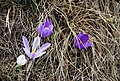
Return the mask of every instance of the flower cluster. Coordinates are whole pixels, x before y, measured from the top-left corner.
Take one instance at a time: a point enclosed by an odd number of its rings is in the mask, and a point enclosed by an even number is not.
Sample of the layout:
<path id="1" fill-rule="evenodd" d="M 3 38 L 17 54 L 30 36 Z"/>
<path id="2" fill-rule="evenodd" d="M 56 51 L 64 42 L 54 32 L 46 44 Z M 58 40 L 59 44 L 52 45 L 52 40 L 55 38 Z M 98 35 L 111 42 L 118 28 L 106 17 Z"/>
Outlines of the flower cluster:
<path id="1" fill-rule="evenodd" d="M 50 43 L 46 43 L 44 44 L 40 47 L 39 48 L 40 41 L 40 37 L 44 37 L 43 38 L 47 37 L 51 35 L 53 31 L 53 26 L 50 20 L 51 19 L 47 19 L 44 23 L 43 25 L 42 22 L 40 22 L 38 28 L 38 32 L 39 36 L 35 37 L 35 38 L 32 45 L 32 49 L 30 49 L 29 43 L 26 37 L 24 35 L 22 38 L 24 46 L 24 47 L 23 49 L 27 56 L 32 60 L 34 60 L 34 59 L 39 57 L 46 53 L 46 52 L 45 50 L 50 47 L 51 44 Z M 91 46 L 92 46 L 92 42 L 89 42 L 89 38 L 88 34 L 85 34 L 82 32 L 78 34 L 74 39 L 74 46 L 80 49 L 85 49 Z M 25 65 L 27 61 L 28 60 L 26 60 L 24 55 L 20 55 L 17 59 L 17 65 L 20 66 Z"/>
<path id="2" fill-rule="evenodd" d="M 47 19 L 44 24 L 44 26 L 41 21 L 38 28 L 38 32 L 40 36 L 39 38 L 39 36 L 35 37 L 35 38 L 32 45 L 32 49 L 30 49 L 29 43 L 26 37 L 24 35 L 22 38 L 24 46 L 24 48 L 23 49 L 27 56 L 32 60 L 34 60 L 34 59 L 39 57 L 46 53 L 45 50 L 50 47 L 51 44 L 50 43 L 46 43 L 44 44 L 40 47 L 39 48 L 40 41 L 40 37 L 44 37 L 44 38 L 48 36 L 50 36 L 53 31 L 53 25 L 51 23 L 50 19 Z M 25 55 L 21 54 L 23 55 L 20 55 L 17 59 L 17 65 L 20 66 L 25 65 L 27 61 L 25 58 Z M 33 51 L 30 51 L 31 50 Z"/>

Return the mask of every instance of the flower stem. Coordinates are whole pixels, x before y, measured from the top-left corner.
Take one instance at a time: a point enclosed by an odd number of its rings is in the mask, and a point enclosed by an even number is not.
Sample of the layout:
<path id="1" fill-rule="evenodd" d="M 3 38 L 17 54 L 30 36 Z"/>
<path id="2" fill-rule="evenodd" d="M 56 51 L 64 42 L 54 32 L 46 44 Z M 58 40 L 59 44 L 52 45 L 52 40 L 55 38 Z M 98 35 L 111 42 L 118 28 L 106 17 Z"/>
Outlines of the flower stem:
<path id="1" fill-rule="evenodd" d="M 28 81 L 30 76 L 31 72 L 32 69 L 34 64 L 34 60 L 31 60 L 29 63 L 28 67 L 27 68 L 26 77 L 26 81 Z"/>

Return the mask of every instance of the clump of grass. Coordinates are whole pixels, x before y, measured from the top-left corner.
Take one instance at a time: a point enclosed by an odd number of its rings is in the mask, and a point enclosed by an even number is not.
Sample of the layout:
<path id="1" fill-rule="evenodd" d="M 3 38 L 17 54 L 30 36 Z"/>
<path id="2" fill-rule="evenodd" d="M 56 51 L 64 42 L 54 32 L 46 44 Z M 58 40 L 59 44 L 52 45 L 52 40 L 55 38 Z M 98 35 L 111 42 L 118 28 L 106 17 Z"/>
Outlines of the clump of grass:
<path id="1" fill-rule="evenodd" d="M 119 18 L 120 18 L 119 14 L 120 4 L 115 1 L 107 0 L 105 3 L 104 0 L 79 0 L 81 1 L 74 0 L 70 1 L 64 0 L 65 1 L 59 0 L 32 0 L 26 1 L 17 0 L 11 1 L 5 0 L 4 2 L 0 1 L 0 57 L 0 79 L 4 81 L 5 80 L 10 81 L 12 80 L 23 81 L 25 80 L 26 70 L 27 64 L 24 66 L 16 70 L 13 68 L 16 63 L 16 59 L 20 54 L 24 54 L 22 47 L 23 47 L 22 40 L 22 35 L 28 36 L 26 37 L 30 39 L 30 42 L 33 41 L 34 37 L 37 36 L 37 29 L 39 21 L 40 20 L 45 22 L 45 18 L 50 18 L 54 26 L 54 32 L 49 38 L 41 40 L 41 44 L 48 40 L 52 45 L 47 54 L 36 60 L 36 62 L 30 76 L 29 81 L 41 80 L 45 80 L 44 81 L 48 80 L 53 81 L 57 80 L 62 81 L 62 80 L 69 81 L 120 81 L 120 54 L 119 56 L 120 50 L 120 31 Z M 73 39 L 80 31 L 87 33 L 90 37 L 90 41 L 93 42 L 93 46 L 89 48 L 84 50 L 80 50 L 74 47 L 73 43 Z"/>

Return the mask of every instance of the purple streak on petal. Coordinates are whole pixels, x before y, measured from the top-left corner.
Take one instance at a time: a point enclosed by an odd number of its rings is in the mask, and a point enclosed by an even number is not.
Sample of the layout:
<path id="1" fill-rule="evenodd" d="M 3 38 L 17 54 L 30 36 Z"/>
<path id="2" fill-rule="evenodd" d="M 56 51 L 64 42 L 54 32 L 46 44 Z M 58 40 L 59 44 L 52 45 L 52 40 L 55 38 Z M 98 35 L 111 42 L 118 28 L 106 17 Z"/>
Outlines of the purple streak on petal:
<path id="1" fill-rule="evenodd" d="M 29 43 L 26 37 L 24 36 L 22 36 L 23 43 L 25 48 L 28 50 L 30 50 Z"/>
<path id="2" fill-rule="evenodd" d="M 83 44 L 87 42 L 89 38 L 87 34 L 85 34 L 81 36 L 80 39 Z"/>
<path id="3" fill-rule="evenodd" d="M 31 55 L 30 59 L 34 59 L 36 57 L 36 53 L 31 53 Z"/>
<path id="4" fill-rule="evenodd" d="M 48 48 L 49 48 L 51 44 L 50 43 L 46 43 L 44 44 L 37 50 L 36 54 L 38 54 L 42 52 Z"/>
<path id="5" fill-rule="evenodd" d="M 49 26 L 50 25 L 51 25 L 50 19 L 47 19 L 44 24 L 44 28 Z"/>
<path id="6" fill-rule="evenodd" d="M 36 49 L 40 42 L 40 37 L 38 35 L 34 40 L 32 47 L 32 50 L 36 50 Z"/>
<path id="7" fill-rule="evenodd" d="M 41 21 L 38 27 L 38 31 L 39 33 L 42 32 L 43 28 L 42 22 Z"/>
<path id="8" fill-rule="evenodd" d="M 31 51 L 25 48 L 23 48 L 23 49 L 28 57 L 30 58 L 31 57 L 30 52 Z"/>
<path id="9" fill-rule="evenodd" d="M 48 28 L 44 28 L 42 32 L 41 33 L 41 37 L 46 37 L 50 35 L 51 33 L 50 29 Z"/>
<path id="10" fill-rule="evenodd" d="M 37 55 L 33 58 L 37 58 L 40 57 L 47 52 L 40 52 L 42 53 L 36 54 Z"/>

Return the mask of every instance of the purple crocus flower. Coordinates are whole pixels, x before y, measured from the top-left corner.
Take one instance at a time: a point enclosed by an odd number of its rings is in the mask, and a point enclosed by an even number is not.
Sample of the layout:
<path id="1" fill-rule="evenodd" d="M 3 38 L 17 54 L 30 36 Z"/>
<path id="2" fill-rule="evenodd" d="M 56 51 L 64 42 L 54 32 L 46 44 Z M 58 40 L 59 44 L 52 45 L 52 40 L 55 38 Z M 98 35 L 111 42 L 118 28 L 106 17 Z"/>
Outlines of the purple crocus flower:
<path id="1" fill-rule="evenodd" d="M 28 41 L 26 37 L 24 35 L 22 38 L 23 40 L 24 48 L 23 48 L 25 52 L 30 59 L 34 59 L 39 57 L 46 53 L 44 50 L 46 50 L 51 44 L 50 43 L 46 43 L 44 44 L 39 48 L 37 49 L 39 50 L 36 50 L 39 44 L 40 44 L 40 39 L 38 35 L 34 40 L 32 47 L 32 52 L 30 52 L 29 42 Z"/>
<path id="2" fill-rule="evenodd" d="M 53 25 L 51 23 L 50 19 L 47 19 L 44 24 L 44 26 L 41 21 L 38 28 L 38 34 L 39 32 L 40 36 L 46 38 L 44 37 L 50 36 L 53 31 Z"/>
<path id="3" fill-rule="evenodd" d="M 89 40 L 89 38 L 87 34 L 83 34 L 83 32 L 82 32 L 78 34 L 74 40 L 74 43 L 75 47 L 76 47 L 80 49 L 82 49 L 92 46 L 92 42 L 87 41 Z"/>

